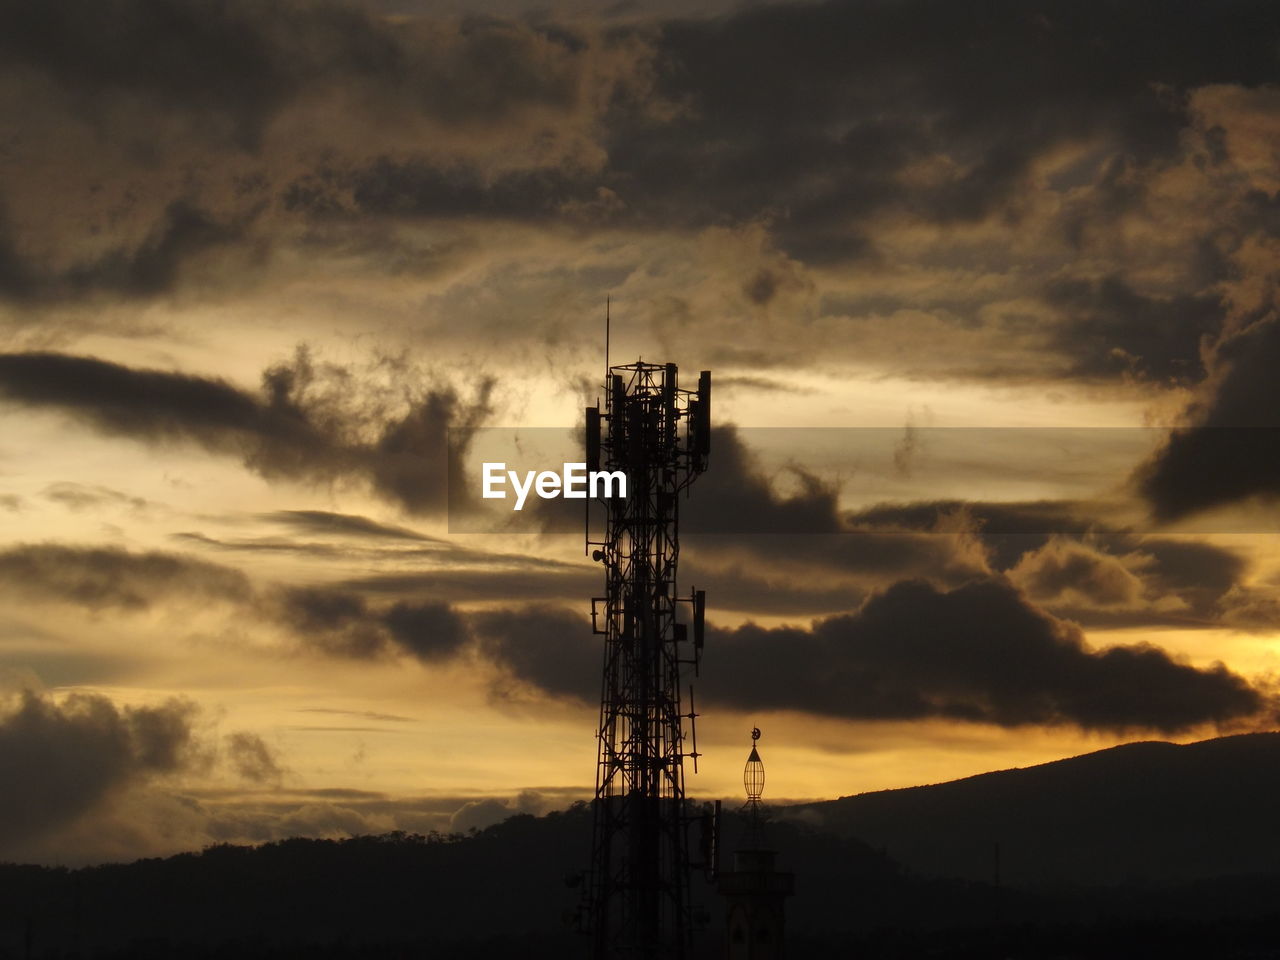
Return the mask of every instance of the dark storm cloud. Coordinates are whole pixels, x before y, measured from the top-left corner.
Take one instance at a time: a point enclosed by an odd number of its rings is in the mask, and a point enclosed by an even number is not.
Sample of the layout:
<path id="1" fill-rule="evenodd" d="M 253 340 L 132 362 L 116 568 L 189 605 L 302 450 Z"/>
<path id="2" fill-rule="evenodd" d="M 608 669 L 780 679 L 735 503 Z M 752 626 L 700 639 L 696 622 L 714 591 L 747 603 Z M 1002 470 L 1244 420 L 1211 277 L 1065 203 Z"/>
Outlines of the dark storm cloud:
<path id="1" fill-rule="evenodd" d="M 554 695 L 572 698 L 588 703 L 599 701 L 603 651 L 599 637 L 593 635 L 588 618 L 564 609 L 543 605 L 533 605 L 522 608 L 483 612 L 474 615 L 472 621 L 480 651 L 488 658 L 509 670 L 519 679 Z"/>
<path id="2" fill-rule="evenodd" d="M 322 65 L 306 60 L 318 54 L 358 48 L 367 40 L 369 22 L 353 7 L 314 4 L 312 17 L 290 17 L 298 8 L 291 4 L 267 6 L 208 2 L 165 3 L 154 0 L 120 0 L 101 4 L 77 2 L 36 6 L 8 1 L 0 9 L 4 40 L 0 44 L 8 63 L 47 73 L 63 88 L 99 101 L 124 95 L 152 97 L 169 110 L 228 119 L 240 140 L 256 141 L 263 122 L 290 96 L 308 72 L 314 74 Z M 310 41 L 297 44 L 295 58 L 282 58 L 280 44 L 294 30 Z"/>
<path id="3" fill-rule="evenodd" d="M 385 424 L 372 447 L 370 475 L 375 490 L 414 513 L 443 510 L 448 489 L 463 486 L 462 477 L 455 472 L 461 457 L 456 455 L 466 448 L 470 435 L 490 415 L 489 397 L 494 383 L 486 379 L 480 386 L 478 399 L 471 403 L 464 402 L 453 389 L 432 390 L 406 414 Z"/>
<path id="4" fill-rule="evenodd" d="M 9 107 L 6 176 L 0 196 L 0 296 L 30 308 L 93 298 L 147 298 L 175 290 L 191 265 L 229 265 L 242 272 L 262 270 L 273 247 L 295 242 L 290 214 L 352 210 L 469 215 L 512 202 L 528 217 L 555 214 L 556 205 L 529 204 L 540 171 L 597 166 L 599 117 L 616 101 L 639 101 L 648 85 L 647 47 L 642 35 L 479 17 L 385 19 L 358 0 L 296 0 L 272 5 L 243 0 L 111 0 L 44 5 L 0 2 L 0 93 Z M 30 197 L 51 197 L 72 216 L 37 214 Z M 498 202 L 488 202 L 484 166 L 502 166 L 504 174 L 490 178 Z M 597 188 L 583 183 L 576 190 L 589 200 Z"/>
<path id="5" fill-rule="evenodd" d="M 907 719 L 938 716 L 1006 725 L 1069 724 L 1098 729 L 1149 728 L 1170 731 L 1202 723 L 1248 718 L 1266 706 L 1265 695 L 1223 668 L 1196 670 L 1147 645 L 1091 651 L 1077 627 L 1042 610 L 1005 581 L 996 578 L 946 590 L 918 581 L 901 582 L 864 600 L 854 613 L 817 620 L 811 628 L 713 630 L 707 655 L 723 656 L 726 667 L 710 680 L 703 694 L 726 705 L 806 710 L 834 716 Z M 401 653 L 429 663 L 446 662 L 472 649 L 526 683 L 556 695 L 592 702 L 597 694 L 600 647 L 585 616 L 546 604 L 462 613 L 444 602 L 416 599 L 377 605 L 343 587 L 266 587 L 245 598 L 243 580 L 232 578 L 231 597 L 243 611 L 286 630 L 302 651 L 367 661 Z M 0 559 L 9 584 L 97 608 L 110 603 L 134 608 L 160 603 L 163 594 L 190 596 L 186 578 L 174 579 L 176 558 L 162 556 L 113 557 L 114 576 L 84 576 L 104 564 L 100 552 L 59 549 L 39 565 L 13 563 L 12 551 Z M 1088 555 L 1077 570 L 1068 563 L 1036 568 L 1035 585 L 1054 573 L 1053 591 L 1069 588 L 1106 606 L 1135 599 L 1123 592 L 1088 593 L 1089 583 L 1109 584 L 1095 568 L 1114 559 Z M 1201 545 L 1167 545 L 1165 578 L 1190 577 L 1219 558 Z M 1242 621 L 1274 616 L 1274 599 L 1243 593 L 1233 600 Z M 218 574 L 218 568 L 197 562 L 186 576 Z M 159 583 L 145 586 L 145 571 L 160 570 Z M 851 590 L 841 598 L 848 609 L 859 601 Z"/>
<path id="6" fill-rule="evenodd" d="M 633 194 L 664 206 L 667 216 L 754 216 L 776 210 L 785 242 L 826 228 L 847 238 L 846 223 L 887 204 L 901 203 L 932 220 L 978 218 L 1012 194 L 1036 156 L 1067 139 L 1103 134 L 1117 153 L 1141 161 L 1175 152 L 1186 117 L 1178 97 L 1163 96 L 1155 84 L 1179 90 L 1210 82 L 1264 83 L 1273 78 L 1280 17 L 1266 2 L 1162 9 L 1157 30 L 1146 6 L 1006 1 L 975 11 L 939 0 L 914 0 L 904 3 L 763 4 L 716 20 L 668 23 L 661 33 L 658 90 L 688 105 L 682 116 L 660 128 L 620 132 L 609 151 L 634 179 Z M 935 149 L 958 160 L 957 174 L 931 187 L 907 189 L 897 175 L 908 162 Z"/>
<path id="7" fill-rule="evenodd" d="M 698 687 L 706 701 L 742 709 L 792 710 L 853 719 L 925 719 L 934 717 L 1006 726 L 1065 725 L 1108 731 L 1147 729 L 1174 732 L 1206 723 L 1222 723 L 1253 718 L 1272 707 L 1270 696 L 1220 665 L 1202 670 L 1179 662 L 1150 644 L 1090 649 L 1078 627 L 1042 611 L 1004 580 L 987 580 L 944 591 L 920 581 L 903 581 L 868 599 L 856 612 L 815 621 L 810 628 L 747 626 L 710 632 L 705 656 L 718 665 Z M 478 628 L 487 636 L 482 649 L 519 678 L 554 695 L 592 702 L 598 695 L 599 647 L 588 642 L 590 629 L 583 618 L 543 607 L 496 615 Z"/>
<path id="8" fill-rule="evenodd" d="M 377 657 L 387 651 L 387 635 L 361 595 L 323 587 L 290 587 L 284 589 L 268 603 L 268 614 L 287 627 L 309 647 L 334 656 L 362 659 Z"/>
<path id="9" fill-rule="evenodd" d="M 761 4 L 715 19 L 671 21 L 652 28 L 654 95 L 672 106 L 663 117 L 617 104 L 604 115 L 602 142 L 609 158 L 602 168 L 571 166 L 493 174 L 416 158 L 379 158 L 308 173 L 291 187 L 286 202 L 295 210 L 415 217 L 501 217 L 528 221 L 569 220 L 663 229 L 763 222 L 780 250 L 812 267 L 877 258 L 874 217 L 940 225 L 998 217 L 1010 227 L 1031 216 L 1029 195 L 1053 195 L 1063 208 L 1054 228 L 1078 251 L 1117 228 L 1122 216 L 1148 216 L 1146 190 L 1156 173 L 1191 156 L 1187 132 L 1194 126 L 1189 93 L 1212 83 L 1254 87 L 1273 80 L 1280 14 L 1260 0 L 1203 7 L 1180 5 L 1159 11 L 1158 25 L 1144 5 L 1004 0 L 978 14 L 942 0 L 910 0 L 904 3 Z M 1164 384 L 1192 382 L 1200 376 L 1200 337 L 1221 330 L 1225 305 L 1214 284 L 1230 271 L 1220 237 L 1256 228 L 1263 218 L 1243 210 L 1222 211 L 1231 226 L 1186 239 L 1178 287 L 1153 294 L 1120 272 L 1108 277 L 1061 275 L 1034 291 L 1052 317 L 1035 332 L 1036 347 L 1061 358 L 1056 372 L 1075 378 L 1140 378 Z M 781 277 L 770 267 L 747 266 L 735 285 L 746 311 L 774 301 Z M 939 294 L 941 313 L 974 328 L 986 324 L 962 291 Z M 1035 181 L 1037 167 L 1065 149 L 1085 148 L 1084 154 L 1046 184 Z M 746 346 L 721 353 L 741 365 L 768 366 L 771 352 Z M 1225 140 L 1205 132 L 1206 163 L 1227 163 Z M 1008 374 L 1005 365 L 969 367 L 977 377 Z M 896 306 L 921 308 L 907 296 Z"/>
<path id="10" fill-rule="evenodd" d="M 243 243 L 247 236 L 248 218 L 223 223 L 214 214 L 188 201 L 175 200 L 165 209 L 140 242 L 123 243 L 84 261 L 61 267 L 43 265 L 20 257 L 14 244 L 17 238 L 5 222 L 0 219 L 0 295 L 30 304 L 87 298 L 99 293 L 145 298 L 174 290 L 184 266 L 213 251 Z"/>
<path id="11" fill-rule="evenodd" d="M 446 602 L 399 602 L 387 607 L 372 607 L 361 594 L 333 587 L 286 587 L 268 595 L 263 605 L 265 614 L 290 630 L 307 649 L 352 659 L 371 659 L 399 650 L 426 662 L 445 660 L 457 652 L 468 637 L 465 621 Z"/>
<path id="12" fill-rule="evenodd" d="M 1187 410 L 1192 426 L 1172 431 L 1165 446 L 1137 472 L 1135 479 L 1158 521 L 1174 521 L 1210 509 L 1257 498 L 1272 500 L 1280 493 L 1280 377 L 1275 376 L 1280 360 L 1280 323 L 1273 303 L 1267 316 L 1217 344 L 1211 354 L 1211 374 L 1198 401 Z"/>
<path id="13" fill-rule="evenodd" d="M 262 5 L 244 0 L 183 0 L 114 0 L 37 5 L 8 0 L 0 7 L 0 51 L 8 65 L 44 74 L 70 95 L 97 105 L 123 99 L 144 99 L 166 111 L 204 120 L 216 134 L 225 131 L 246 148 L 259 143 L 267 123 L 291 102 L 351 87 L 384 104 L 393 103 L 455 125 L 484 124 L 510 117 L 522 107 L 569 107 L 577 101 L 581 66 L 573 57 L 582 51 L 572 35 L 538 31 L 524 24 L 479 18 L 436 30 L 374 17 L 364 5 L 317 0 Z"/>
<path id="14" fill-rule="evenodd" d="M 92 609 L 114 608 L 145 610 L 171 596 L 213 597 L 245 602 L 252 594 L 249 580 L 237 570 L 179 555 L 155 552 L 135 553 L 112 547 L 75 547 L 55 544 L 13 545 L 0 552 L 0 579 L 5 587 L 18 590 L 25 596 L 43 596 L 67 601 Z"/>
<path id="15" fill-rule="evenodd" d="M 1067 278 L 1050 283 L 1045 300 L 1064 314 L 1064 319 L 1054 332 L 1057 349 L 1073 358 L 1076 374 L 1109 376 L 1127 374 L 1167 383 L 1188 384 L 1198 382 L 1203 376 L 1200 350 L 1202 339 L 1220 331 L 1227 310 L 1221 292 L 1182 293 L 1167 297 L 1142 296 L 1120 277 L 1112 275 L 1095 282 Z"/>
<path id="16" fill-rule="evenodd" d="M 186 766 L 194 740 L 191 726 L 194 707 L 176 699 L 157 707 L 118 707 L 103 696 L 79 693 L 59 702 L 27 690 L 0 719 L 0 769 L 5 770 L 5 789 L 0 792 L 0 855 L 32 842 L 89 814 L 116 792 L 160 775 L 177 772 Z"/>
<path id="17" fill-rule="evenodd" d="M 256 784 L 279 785 L 283 778 L 285 771 L 275 753 L 259 735 L 246 731 L 240 731 L 227 735 L 225 741 L 228 760 L 235 773 L 243 779 Z"/>
<path id="18" fill-rule="evenodd" d="M 712 428 L 711 446 L 714 463 L 690 490 L 688 506 L 682 517 L 682 532 L 687 534 L 708 533 L 829 533 L 843 529 L 837 505 L 839 489 L 799 467 L 791 470 L 800 487 L 799 491 L 789 496 L 780 496 L 732 424 Z"/>
<path id="19" fill-rule="evenodd" d="M 107 434 L 130 436 L 152 442 L 194 440 L 212 449 L 226 450 L 240 434 L 254 435 L 307 448 L 317 445 L 318 438 L 305 422 L 297 422 L 292 410 L 267 408 L 256 398 L 222 381 L 160 371 L 134 369 L 94 358 L 48 353 L 12 353 L 0 355 L 0 391 L 8 401 L 35 407 L 44 406 L 62 410 Z"/>
<path id="20" fill-rule="evenodd" d="M 839 486 L 795 464 L 782 471 L 791 479 L 794 492 L 782 493 L 732 425 L 713 428 L 711 468 L 693 485 L 681 513 L 681 532 L 690 555 L 708 568 L 732 569 L 739 567 L 794 580 L 796 571 L 803 568 L 829 576 L 870 576 L 884 580 L 908 576 L 932 576 L 944 581 L 963 580 L 985 569 L 985 561 L 968 549 L 962 531 L 954 524 L 938 523 L 925 532 L 901 528 L 884 531 L 874 525 L 852 523 L 838 507 Z"/>
<path id="21" fill-rule="evenodd" d="M 383 156 L 366 167 L 345 171 L 330 169 L 306 175 L 289 186 L 283 196 L 286 209 L 314 214 L 357 213 L 366 215 L 447 218 L 470 217 L 535 220 L 554 218 L 570 203 L 586 204 L 596 197 L 596 185 L 558 170 L 521 171 L 494 177 L 478 169 L 454 168 L 443 170 L 423 160 L 394 161 Z"/>
<path id="22" fill-rule="evenodd" d="M 1091 550 L 1081 543 L 1056 538 L 1044 548 L 1023 558 L 1012 574 L 1031 597 L 1047 603 L 1074 593 L 1088 603 L 1100 606 L 1133 606 L 1142 600 L 1143 588 L 1141 580 L 1117 558 Z"/>
<path id="23" fill-rule="evenodd" d="M 1265 696 L 1222 666 L 1201 670 L 1175 661 L 1156 647 L 1142 645 L 1090 650 L 1078 628 L 1042 612 L 1006 583 L 987 581 L 943 592 L 921 582 L 903 582 L 869 600 L 856 614 L 817 621 L 811 629 L 742 627 L 725 638 L 735 657 L 757 666 L 726 694 L 738 706 L 769 703 L 781 708 L 802 697 L 828 712 L 843 716 L 916 718 L 938 716 L 1016 726 L 1031 724 L 1073 724 L 1089 730 L 1144 728 L 1171 732 L 1207 722 L 1221 722 L 1254 715 L 1268 705 Z"/>
<path id="24" fill-rule="evenodd" d="M 447 604 L 426 602 L 412 603 L 402 602 L 393 605 L 382 613 L 382 621 L 391 637 L 399 647 L 423 661 L 442 660 L 456 653 L 469 636 L 466 621 Z"/>
<path id="25" fill-rule="evenodd" d="M 1200 544 L 1137 538 L 1095 536 L 1083 541 L 1057 536 L 1027 554 L 1009 571 L 1009 578 L 1045 609 L 1088 628 L 1115 628 L 1164 626 L 1190 628 L 1237 625 L 1244 560 L 1228 551 Z"/>
<path id="26" fill-rule="evenodd" d="M 948 517 L 964 516 L 995 571 L 1011 572 L 1020 568 L 1037 600 L 1057 612 L 1095 626 L 1188 623 L 1206 625 L 1232 619 L 1236 596 L 1250 571 L 1246 560 L 1231 549 L 1185 537 L 1139 534 L 1116 526 L 1108 519 L 1104 504 L 1073 501 L 990 502 L 949 500 L 880 504 L 849 515 L 849 524 L 883 530 L 930 531 Z M 1081 604 L 1087 601 L 1112 609 L 1104 614 Z M 1133 609 L 1125 613 L 1113 608 L 1128 602 Z"/>
<path id="27" fill-rule="evenodd" d="M 135 553 L 120 549 L 41 544 L 13 546 L 0 552 L 0 587 L 26 597 L 68 602 L 90 610 L 115 609 L 141 611 L 196 599 L 218 599 L 261 622 L 284 628 L 301 650 L 352 659 L 372 659 L 400 652 L 427 662 L 444 660 L 456 653 L 469 638 L 465 621 L 447 602 L 418 598 L 372 605 L 363 594 L 338 586 L 255 585 L 238 570 L 183 555 L 157 552 Z"/>
<path id="28" fill-rule="evenodd" d="M 810 180 L 809 209 L 816 212 L 824 195 L 807 172 L 848 171 L 839 198 L 858 190 L 860 169 L 882 174 L 890 159 L 924 135 L 985 147 L 964 180 L 971 189 L 943 191 L 935 205 L 965 211 L 974 192 L 997 192 L 1031 146 L 1065 129 L 1117 128 L 1135 152 L 1170 147 L 1166 108 L 1150 100 L 1150 83 L 1264 82 L 1272 77 L 1275 12 L 1261 2 L 1163 9 L 1157 30 L 1147 8 L 1059 2 L 999 3 L 979 16 L 937 0 L 907 2 L 756 5 L 731 16 L 658 24 L 660 91 L 687 105 L 688 122 L 649 132 L 655 142 L 649 151 L 628 157 L 626 171 L 638 174 L 655 153 L 669 162 L 647 166 L 671 194 L 681 176 L 695 172 L 691 131 L 695 121 L 722 150 L 682 195 L 736 196 L 754 214 L 760 199 L 747 200 L 747 190 L 771 177 L 793 187 Z M 63 89 L 96 102 L 117 97 L 146 97 L 162 109 L 214 120 L 244 144 L 259 141 L 265 124 L 292 102 L 346 85 L 377 103 L 400 105 L 455 125 L 492 124 L 528 107 L 568 109 L 577 103 L 592 39 L 567 28 L 477 17 L 447 26 L 380 19 L 355 3 L 307 2 L 271 5 L 237 2 L 134 0 L 33 6 L 10 0 L 0 10 L 5 61 L 48 75 Z M 924 108 L 898 132 L 881 107 L 890 100 Z M 807 151 L 781 148 L 808 133 Z"/>
<path id="29" fill-rule="evenodd" d="M 358 92 L 352 101 L 460 127 L 492 127 L 529 110 L 568 113 L 597 93 L 608 165 L 603 171 L 573 165 L 489 176 L 456 164 L 385 156 L 344 164 L 343 151 L 284 191 L 286 206 L 329 211 L 337 206 L 374 213 L 546 217 L 611 188 L 643 222 L 707 224 L 771 215 L 798 256 L 815 260 L 866 241 L 851 222 L 890 203 L 940 221 L 978 218 L 1015 192 L 1033 159 L 1063 140 L 1102 134 L 1118 155 L 1139 163 L 1175 152 L 1187 118 L 1178 91 L 1213 82 L 1256 84 L 1272 79 L 1278 16 L 1261 0 L 1202 9 L 1182 5 L 1162 11 L 1157 31 L 1146 8 L 1045 0 L 1031 5 L 1005 0 L 979 15 L 939 0 L 868 4 L 840 3 L 758 5 L 725 17 L 612 29 L 602 41 L 565 28 L 479 18 L 456 23 L 386 22 L 351 4 L 301 2 L 278 8 L 244 2 L 160 4 L 155 0 L 115 0 L 36 12 L 14 2 L 3 11 L 12 58 L 90 100 L 147 94 L 162 110 L 215 118 L 241 142 L 256 142 L 267 122 L 294 103 L 344 87 Z M 663 117 L 618 94 L 621 71 L 584 85 L 601 44 L 654 48 L 630 82 L 656 84 L 652 95 L 673 105 Z M 943 183 L 907 188 L 899 175 L 905 165 L 938 150 L 957 159 L 957 171 Z"/>
<path id="30" fill-rule="evenodd" d="M 475 401 L 465 402 L 451 387 L 422 391 L 405 412 L 385 415 L 370 429 L 371 412 L 346 406 L 303 350 L 289 363 L 277 364 L 264 373 L 262 394 L 252 394 L 218 379 L 128 367 L 94 358 L 48 353 L 0 354 L 0 399 L 24 406 L 55 409 L 104 434 L 127 437 L 154 445 L 188 442 L 215 453 L 238 456 L 251 469 L 265 477 L 320 482 L 352 476 L 364 477 L 378 493 L 409 511 L 422 513 L 442 509 L 451 476 L 450 446 L 464 444 L 487 415 L 491 381 L 482 381 Z M 346 399 L 350 400 L 351 384 L 344 381 Z"/>
<path id="31" fill-rule="evenodd" d="M 33 95 L 50 124 L 92 128 L 128 172 L 108 177 L 87 154 L 77 175 L 93 213 L 40 228 L 28 211 L 0 232 L 0 291 L 31 302 L 106 293 L 143 297 L 174 288 L 187 264 L 234 249 L 244 266 L 266 263 L 271 246 L 304 242 L 312 252 L 331 242 L 348 260 L 356 230 L 373 269 L 389 269 L 380 244 L 404 244 L 383 221 L 497 219 L 665 231 L 760 223 L 794 270 L 877 258 L 875 217 L 935 225 L 992 218 L 1016 228 L 1036 190 L 1062 199 L 1061 230 L 1079 250 L 1123 216 L 1142 215 L 1152 173 L 1189 157 L 1190 91 L 1216 83 L 1255 87 L 1273 80 L 1280 14 L 1261 0 L 1162 9 L 1157 19 L 1145 5 L 1002 0 L 978 14 L 942 0 L 757 4 L 720 17 L 589 28 L 540 20 L 380 18 L 361 5 L 313 0 L 288 3 L 126 0 L 34 7 L 9 0 L 0 7 L 0 52 L 9 52 L 0 80 L 43 83 Z M 1264 195 L 1230 213 L 1232 229 L 1186 240 L 1203 254 L 1178 289 L 1152 294 L 1131 277 L 1059 276 L 1037 291 L 1054 317 L 1035 339 L 1055 355 L 1055 369 L 1072 377 L 1139 376 L 1163 383 L 1196 377 L 1198 336 L 1220 327 L 1218 280 L 1229 270 L 1218 235 L 1264 229 L 1273 218 Z M 790 279 L 776 264 L 750 263 L 727 286 L 746 311 L 774 310 Z M 943 321 L 984 326 L 964 292 L 941 291 Z M 750 342 L 721 348 L 739 364 L 766 366 L 778 353 Z M 1086 153 L 1044 185 L 1036 171 L 1065 149 Z M 1206 164 L 1229 162 L 1230 138 L 1203 133 Z M 155 168 L 168 174 L 147 202 L 139 205 L 136 179 Z M 982 377 L 1009 372 L 995 361 L 965 368 Z M 210 157 L 237 160 L 223 184 Z M 67 149 L 51 134 L 48 156 L 62 157 Z M 389 494 L 403 496 L 412 486 L 389 480 Z M 124 208 L 130 227 L 114 242 Z M 47 264 L 33 250 L 60 250 Z M 27 170 L 48 165 L 28 156 Z"/>
<path id="32" fill-rule="evenodd" d="M 1229 593 L 1242 582 L 1248 572 L 1248 565 L 1243 557 L 1226 548 L 1185 539 L 1148 537 L 1132 545 L 1133 549 L 1153 558 L 1151 566 L 1143 570 L 1143 576 L 1158 594 L 1173 593 L 1185 600 L 1193 614 L 1200 616 L 1213 616 L 1220 611 Z"/>

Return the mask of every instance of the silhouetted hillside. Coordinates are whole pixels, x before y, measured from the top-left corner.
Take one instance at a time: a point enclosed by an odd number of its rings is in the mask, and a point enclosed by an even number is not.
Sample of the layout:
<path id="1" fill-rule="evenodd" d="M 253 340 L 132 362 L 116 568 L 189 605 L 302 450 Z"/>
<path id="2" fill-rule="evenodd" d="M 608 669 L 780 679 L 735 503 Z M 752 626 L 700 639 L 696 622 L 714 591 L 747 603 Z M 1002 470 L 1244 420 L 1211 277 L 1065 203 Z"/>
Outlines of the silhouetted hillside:
<path id="1" fill-rule="evenodd" d="M 1137 744 L 1024 770 L 1005 771 L 931 787 L 877 793 L 782 811 L 767 833 L 784 869 L 796 873 L 797 894 L 788 904 L 790 955 L 797 960 L 1017 957 L 1037 960 L 1166 958 L 1280 958 L 1280 874 L 1267 858 L 1277 843 L 1268 808 L 1280 735 L 1227 738 L 1188 746 Z M 580 805 L 539 819 L 523 814 L 470 836 L 389 835 L 337 841 L 296 839 L 255 847 L 215 846 L 200 853 L 79 869 L 0 865 L 0 958 L 372 958 L 571 958 L 584 956 L 584 943 L 570 923 L 581 889 L 567 885 L 589 862 L 591 812 Z M 701 876 L 693 892 L 708 921 L 696 960 L 719 958 L 724 906 Z M 820 818 L 917 859 L 914 870 L 905 870 L 881 850 L 812 826 Z M 997 834 L 1013 885 L 989 884 Z M 1039 880 L 1059 881 L 1053 886 L 1024 886 L 1019 863 L 1033 851 Z M 731 851 L 744 829 L 731 812 L 725 817 L 724 844 Z M 927 865 L 960 877 L 926 877 Z"/>
<path id="2" fill-rule="evenodd" d="M 1280 796 L 1280 732 L 1223 737 L 1187 745 L 1144 741 L 1028 768 L 989 773 L 942 784 L 868 793 L 790 809 L 794 814 L 809 810 L 828 830 L 861 839 L 917 872 L 987 881 L 994 879 L 998 842 L 1000 876 L 1006 884 L 1069 884 L 1164 883 L 1230 875 L 1280 872 L 1280 831 L 1276 827 L 1275 797 Z"/>
<path id="3" fill-rule="evenodd" d="M 423 949 L 447 957 L 559 957 L 581 953 L 583 942 L 570 923 L 581 892 L 568 883 L 589 864 L 590 811 L 580 806 L 540 818 L 520 815 L 470 836 L 418 836 L 395 834 L 342 841 L 293 839 L 257 847 L 216 846 L 199 853 L 78 869 L 0 866 L 0 957 L 24 957 L 29 934 L 34 957 L 105 956 L 294 956 L 421 956 Z M 787 860 L 803 872 L 814 891 L 797 915 L 820 921 L 826 912 L 862 920 L 888 913 L 905 900 L 896 893 L 895 867 L 884 857 L 855 842 L 819 836 L 781 824 L 777 832 Z M 703 879 L 694 894 L 716 925 L 720 904 Z M 938 896 L 938 916 L 960 916 L 965 910 L 965 897 Z M 741 830 L 730 818 L 727 832 L 735 838 Z M 854 904 L 849 895 L 853 889 L 866 892 Z"/>

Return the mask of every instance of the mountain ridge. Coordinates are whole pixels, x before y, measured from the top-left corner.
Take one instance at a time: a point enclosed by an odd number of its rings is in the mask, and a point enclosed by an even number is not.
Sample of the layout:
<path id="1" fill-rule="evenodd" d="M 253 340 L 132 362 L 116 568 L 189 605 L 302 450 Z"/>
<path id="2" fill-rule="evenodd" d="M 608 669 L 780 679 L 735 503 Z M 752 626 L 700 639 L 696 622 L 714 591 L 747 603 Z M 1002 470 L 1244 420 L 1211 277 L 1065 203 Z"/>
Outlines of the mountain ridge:
<path id="1" fill-rule="evenodd" d="M 1270 799 L 1280 795 L 1280 732 L 1234 734 L 1185 744 L 1142 740 L 1028 767 L 992 771 L 941 783 L 853 794 L 835 800 L 794 805 L 779 816 L 813 816 L 821 828 L 866 842 L 916 871 L 939 876 L 1040 885 L 1183 881 L 1280 869 L 1280 833 L 1271 824 Z"/>

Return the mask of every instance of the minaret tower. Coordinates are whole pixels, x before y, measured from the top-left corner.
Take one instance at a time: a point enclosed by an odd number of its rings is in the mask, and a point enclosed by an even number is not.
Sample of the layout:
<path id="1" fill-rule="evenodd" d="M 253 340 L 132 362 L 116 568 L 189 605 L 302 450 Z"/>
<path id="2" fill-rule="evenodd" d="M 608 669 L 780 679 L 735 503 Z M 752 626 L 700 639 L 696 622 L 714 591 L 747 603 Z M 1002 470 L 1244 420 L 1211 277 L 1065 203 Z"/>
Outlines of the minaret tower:
<path id="1" fill-rule="evenodd" d="M 743 812 L 747 821 L 746 831 L 733 856 L 733 871 L 718 875 L 718 890 L 727 899 L 727 950 L 725 956 L 730 960 L 780 960 L 785 956 L 784 935 L 784 899 L 794 893 L 794 874 L 776 870 L 776 851 L 767 848 L 761 802 L 765 779 L 764 768 L 756 745 L 761 735 L 759 728 L 752 728 L 752 749 L 743 772 L 747 799 Z"/>

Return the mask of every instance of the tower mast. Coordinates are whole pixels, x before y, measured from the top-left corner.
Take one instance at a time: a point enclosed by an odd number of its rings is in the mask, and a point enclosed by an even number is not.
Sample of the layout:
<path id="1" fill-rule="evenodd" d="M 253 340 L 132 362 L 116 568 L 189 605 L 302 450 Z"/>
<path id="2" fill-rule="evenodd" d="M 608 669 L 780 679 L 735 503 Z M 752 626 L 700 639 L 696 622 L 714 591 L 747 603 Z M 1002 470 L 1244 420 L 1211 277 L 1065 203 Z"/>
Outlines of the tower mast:
<path id="1" fill-rule="evenodd" d="M 683 671 L 698 665 L 703 644 L 704 594 L 697 590 L 685 599 L 677 596 L 679 494 L 705 469 L 709 450 L 710 372 L 701 372 L 696 391 L 679 389 L 677 365 L 638 362 L 608 367 L 604 409 L 588 407 L 586 426 L 588 470 L 621 470 L 627 474 L 627 498 L 604 500 L 607 513 L 603 540 L 588 541 L 605 570 L 605 596 L 592 598 L 593 631 L 605 639 L 594 811 L 593 850 L 586 903 L 593 960 L 688 958 L 691 938 L 690 867 L 683 759 L 697 759 L 696 743 L 687 751 L 682 721 L 695 719 L 690 690 L 688 711 L 683 707 Z M 691 625 L 678 620 L 677 609 L 682 602 L 690 605 Z"/>

